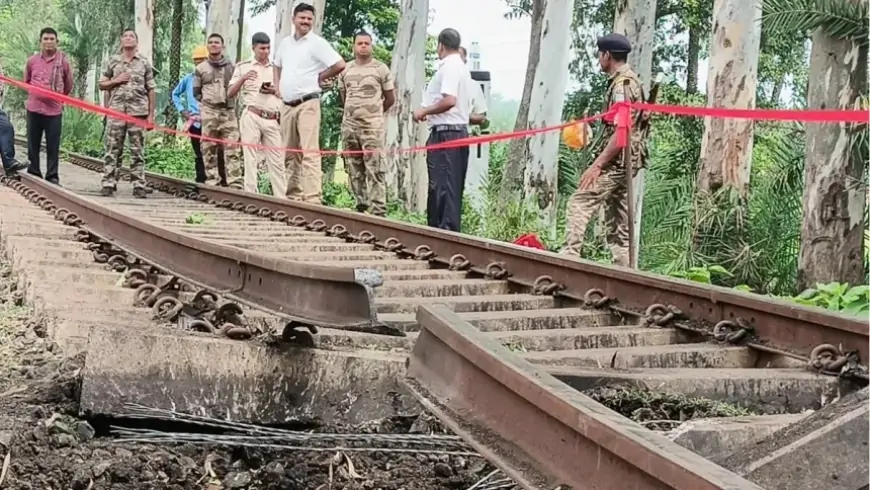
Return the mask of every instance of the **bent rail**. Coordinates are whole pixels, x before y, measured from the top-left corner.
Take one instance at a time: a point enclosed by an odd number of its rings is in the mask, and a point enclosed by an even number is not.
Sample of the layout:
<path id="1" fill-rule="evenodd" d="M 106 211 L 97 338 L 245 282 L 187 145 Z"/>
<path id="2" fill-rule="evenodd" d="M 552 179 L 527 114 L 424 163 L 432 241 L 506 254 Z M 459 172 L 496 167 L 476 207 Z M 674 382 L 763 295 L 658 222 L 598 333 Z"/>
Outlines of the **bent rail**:
<path id="1" fill-rule="evenodd" d="M 417 318 L 422 328 L 408 362 L 406 385 L 415 396 L 453 431 L 525 489 L 550 490 L 559 485 L 568 485 L 575 490 L 594 489 L 764 490 L 758 486 L 595 402 L 524 360 L 461 319 L 446 306 L 436 305 L 418 308 Z"/>
<path id="2" fill-rule="evenodd" d="M 254 306 L 289 320 L 317 326 L 355 330 L 369 330 L 378 324 L 372 288 L 383 284 L 382 274 L 376 270 L 315 265 L 272 258 L 245 250 L 206 242 L 185 234 L 174 232 L 109 209 L 41 179 L 24 174 L 19 184 L 31 189 L 24 196 L 46 207 L 50 204 L 68 211 L 65 221 L 70 225 L 82 219 L 84 228 L 109 241 L 113 241 L 140 258 L 163 267 L 180 278 L 240 302 Z"/>

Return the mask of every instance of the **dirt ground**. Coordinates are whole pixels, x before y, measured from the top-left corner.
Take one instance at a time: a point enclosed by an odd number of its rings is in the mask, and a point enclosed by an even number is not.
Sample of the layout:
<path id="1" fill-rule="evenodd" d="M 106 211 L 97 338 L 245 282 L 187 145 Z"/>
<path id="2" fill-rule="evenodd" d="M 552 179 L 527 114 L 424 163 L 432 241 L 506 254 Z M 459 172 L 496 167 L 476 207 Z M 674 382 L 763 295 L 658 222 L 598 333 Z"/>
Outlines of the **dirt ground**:
<path id="1" fill-rule="evenodd" d="M 466 489 L 491 471 L 492 467 L 479 458 L 430 454 L 413 454 L 341 452 L 273 451 L 173 444 L 160 446 L 122 442 L 97 432 L 89 422 L 77 419 L 77 394 L 82 359 L 65 359 L 56 344 L 46 337 L 45 323 L 20 303 L 20 297 L 10 285 L 8 268 L 0 264 L 0 488 L 7 490 L 87 490 L 114 489 L 122 490 L 239 489 L 325 490 L 356 489 L 413 490 Z M 367 427 L 326 428 L 343 432 L 372 432 L 371 424 Z M 398 433 L 408 427 L 395 427 Z"/>

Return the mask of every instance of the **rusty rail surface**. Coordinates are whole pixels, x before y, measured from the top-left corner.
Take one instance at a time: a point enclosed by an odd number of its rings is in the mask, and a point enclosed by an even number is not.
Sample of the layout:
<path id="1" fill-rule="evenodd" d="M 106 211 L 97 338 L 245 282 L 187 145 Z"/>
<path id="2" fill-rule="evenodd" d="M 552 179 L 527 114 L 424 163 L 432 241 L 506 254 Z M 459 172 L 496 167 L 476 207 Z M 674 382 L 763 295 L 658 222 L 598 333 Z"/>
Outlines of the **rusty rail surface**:
<path id="1" fill-rule="evenodd" d="M 227 188 L 203 185 L 148 172 L 145 177 L 152 188 L 293 224 L 337 236 L 375 243 L 385 249 L 423 258 L 449 266 L 460 266 L 489 277 L 502 278 L 523 287 L 581 301 L 592 290 L 628 309 L 642 310 L 653 304 L 665 305 L 680 318 L 708 323 L 733 331 L 747 330 L 755 336 L 754 345 L 763 345 L 809 358 L 816 347 L 824 344 L 842 346 L 842 352 L 857 352 L 862 363 L 867 362 L 870 345 L 870 327 L 862 319 L 726 288 L 666 277 L 615 266 L 610 266 L 519 246 L 337 209 L 242 192 Z M 72 162 L 97 171 L 103 167 L 100 160 L 68 152 Z"/>
<path id="2" fill-rule="evenodd" d="M 111 242 L 143 260 L 164 268 L 179 278 L 237 301 L 267 311 L 285 319 L 310 325 L 352 330 L 380 330 L 374 303 L 373 288 L 382 284 L 383 280 L 379 270 L 315 265 L 272 258 L 245 250 L 206 242 L 187 235 L 158 227 L 105 207 L 38 178 L 23 173 L 13 186 L 26 186 L 25 197 L 48 210 L 52 210 L 67 224 L 79 224 L 82 228 Z"/>
<path id="3" fill-rule="evenodd" d="M 420 307 L 416 316 L 422 329 L 409 358 L 406 385 L 415 396 L 453 431 L 525 489 L 551 490 L 559 485 L 568 485 L 575 490 L 596 489 L 763 490 L 762 488 L 624 417 L 567 386 L 486 336 L 443 305 Z"/>

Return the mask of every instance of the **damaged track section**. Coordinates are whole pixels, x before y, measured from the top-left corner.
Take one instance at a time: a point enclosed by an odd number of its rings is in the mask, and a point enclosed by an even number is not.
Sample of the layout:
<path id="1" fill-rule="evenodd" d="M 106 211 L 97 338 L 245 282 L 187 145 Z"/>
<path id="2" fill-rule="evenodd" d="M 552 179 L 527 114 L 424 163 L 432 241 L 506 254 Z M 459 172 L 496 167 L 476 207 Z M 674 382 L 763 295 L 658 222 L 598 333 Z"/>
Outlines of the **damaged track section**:
<path id="1" fill-rule="evenodd" d="M 407 387 L 425 407 L 437 416 L 452 430 L 525 489 L 549 490 L 563 484 L 573 488 L 623 488 L 709 490 L 722 489 L 763 490 L 756 485 L 612 411 L 567 386 L 484 335 L 445 306 L 422 306 L 416 315 L 422 329 L 409 360 Z"/>
<path id="2" fill-rule="evenodd" d="M 205 290 L 268 312 L 291 322 L 346 330 L 386 332 L 378 326 L 372 288 L 383 284 L 380 271 L 348 267 L 336 267 L 299 263 L 273 258 L 236 248 L 214 244 L 144 222 L 126 214 L 108 209 L 90 200 L 28 175 L 22 175 L 20 182 L 1 179 L 34 203 L 52 213 L 66 224 L 80 228 L 80 241 L 101 241 L 105 245 L 116 245 L 128 252 L 123 265 L 133 268 L 159 268 L 178 280 L 199 286 Z"/>

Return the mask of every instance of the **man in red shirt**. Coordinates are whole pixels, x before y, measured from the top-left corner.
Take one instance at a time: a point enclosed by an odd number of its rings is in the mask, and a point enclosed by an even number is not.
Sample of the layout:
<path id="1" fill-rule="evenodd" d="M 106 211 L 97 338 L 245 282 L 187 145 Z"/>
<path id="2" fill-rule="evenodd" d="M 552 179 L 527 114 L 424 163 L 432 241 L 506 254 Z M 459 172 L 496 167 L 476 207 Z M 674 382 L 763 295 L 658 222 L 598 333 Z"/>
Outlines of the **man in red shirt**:
<path id="1" fill-rule="evenodd" d="M 45 135 L 45 149 L 47 157 L 46 180 L 59 185 L 58 169 L 63 107 L 61 103 L 48 97 L 31 92 L 26 102 L 26 115 L 29 165 L 28 173 L 42 178 L 40 166 L 40 151 L 43 135 Z M 24 72 L 24 79 L 26 83 L 66 95 L 71 93 L 73 85 L 73 77 L 71 67 L 64 53 L 59 50 L 57 32 L 49 26 L 40 31 L 40 53 L 31 56 L 27 61 Z"/>

